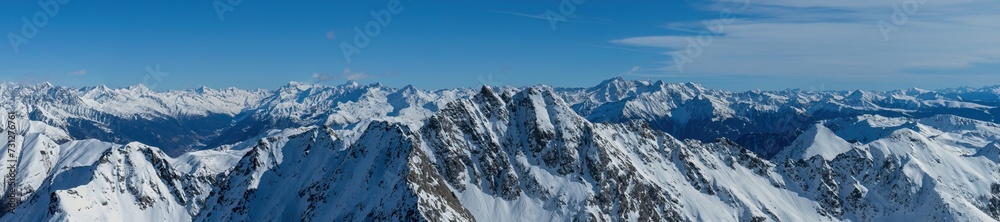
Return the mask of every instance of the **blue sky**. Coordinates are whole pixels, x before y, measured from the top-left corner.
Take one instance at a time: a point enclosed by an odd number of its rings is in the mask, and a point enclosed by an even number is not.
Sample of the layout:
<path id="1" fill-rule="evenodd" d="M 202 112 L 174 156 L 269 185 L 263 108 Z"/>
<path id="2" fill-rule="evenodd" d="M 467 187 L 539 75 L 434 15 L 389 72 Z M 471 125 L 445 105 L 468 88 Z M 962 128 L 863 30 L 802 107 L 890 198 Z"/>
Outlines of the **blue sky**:
<path id="1" fill-rule="evenodd" d="M 336 3 L 325 1 L 297 1 L 293 3 L 269 1 L 198 1 L 172 0 L 122 1 L 44 0 L 59 5 L 58 10 L 47 10 L 34 1 L 7 1 L 0 8 L 0 30 L 7 40 L 0 49 L 0 81 L 31 83 L 46 81 L 67 86 L 105 85 L 121 87 L 143 83 L 161 90 L 207 87 L 275 88 L 293 81 L 337 85 L 349 80 L 380 83 L 398 87 L 410 84 L 426 89 L 473 87 L 484 84 L 520 86 L 542 84 L 573 87 L 593 85 L 618 75 L 630 79 L 661 79 L 668 82 L 697 82 L 711 88 L 733 90 L 798 88 L 807 89 L 847 89 L 938 88 L 1000 84 L 1000 5 L 996 1 L 870 0 L 819 1 L 815 0 L 621 1 L 574 0 L 537 2 L 519 1 L 484 3 L 477 1 L 399 1 L 397 7 L 389 7 L 390 1 L 366 1 L 362 3 Z M 355 45 L 356 27 L 363 30 L 369 23 L 378 25 L 380 31 L 347 60 L 342 44 Z M 385 10 L 393 16 L 383 26 L 370 13 Z M 566 17 L 552 26 L 545 14 Z M 24 32 L 25 18 L 38 33 Z"/>

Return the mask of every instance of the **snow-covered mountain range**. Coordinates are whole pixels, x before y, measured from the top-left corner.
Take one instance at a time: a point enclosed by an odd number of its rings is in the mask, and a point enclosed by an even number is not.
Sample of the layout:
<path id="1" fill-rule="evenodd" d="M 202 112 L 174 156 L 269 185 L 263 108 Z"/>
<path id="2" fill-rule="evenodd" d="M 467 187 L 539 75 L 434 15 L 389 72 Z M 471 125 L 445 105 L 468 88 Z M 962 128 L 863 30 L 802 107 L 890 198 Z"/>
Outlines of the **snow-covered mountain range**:
<path id="1" fill-rule="evenodd" d="M 13 173 L 0 184 L 0 221 L 571 221 L 1000 221 L 1000 136 L 1000 87 L 883 91 L 809 91 L 799 90 L 735 92 L 709 89 L 693 83 L 677 84 L 614 78 L 589 88 L 517 87 L 488 87 L 431 91 L 352 82 L 337 86 L 291 83 L 275 90 L 207 89 L 156 92 L 141 86 L 117 89 L 102 87 L 67 88 L 45 84 L 34 85 L 0 84 L 4 130 L 3 151 L 4 174 Z"/>

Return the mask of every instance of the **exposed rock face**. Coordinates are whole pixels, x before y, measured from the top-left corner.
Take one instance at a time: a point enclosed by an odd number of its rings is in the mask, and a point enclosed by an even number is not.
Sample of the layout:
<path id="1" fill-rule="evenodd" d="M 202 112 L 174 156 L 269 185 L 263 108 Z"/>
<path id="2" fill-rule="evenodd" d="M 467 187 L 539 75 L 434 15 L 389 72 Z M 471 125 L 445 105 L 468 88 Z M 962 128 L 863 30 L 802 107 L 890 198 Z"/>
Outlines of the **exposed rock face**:
<path id="1" fill-rule="evenodd" d="M 428 157 L 419 149 L 420 139 L 403 125 L 376 122 L 369 125 L 362 137 L 354 145 L 346 146 L 331 129 L 311 129 L 282 136 L 262 138 L 237 164 L 209 199 L 205 210 L 195 219 L 208 221 L 287 220 L 323 221 L 363 221 L 367 220 L 390 221 L 430 220 L 434 221 L 473 220 L 469 213 L 456 198 L 437 173 Z"/>
<path id="2" fill-rule="evenodd" d="M 277 94 L 275 102 L 299 97 L 303 101 L 296 104 L 272 103 L 273 110 L 253 118 L 272 119 L 274 113 L 309 116 L 281 130 L 267 130 L 231 144 L 171 157 L 156 147 L 134 142 L 123 145 L 92 140 L 71 140 L 67 133 L 42 121 L 15 120 L 27 127 L 18 135 L 21 151 L 12 194 L 0 197 L 16 203 L 0 216 L 1 221 L 552 221 L 881 221 L 886 220 L 985 221 L 1000 220 L 1000 167 L 997 160 L 1000 125 L 957 115 L 935 115 L 923 117 L 864 114 L 890 106 L 919 109 L 930 104 L 892 100 L 882 94 L 857 91 L 824 99 L 802 98 L 810 106 L 825 106 L 808 112 L 817 115 L 833 103 L 856 108 L 858 115 L 839 113 L 837 117 L 811 122 L 807 127 L 761 133 L 780 136 L 783 146 L 767 148 L 767 155 L 739 144 L 750 140 L 773 146 L 779 142 L 744 138 L 739 123 L 758 121 L 746 115 L 783 121 L 780 112 L 804 112 L 801 108 L 766 102 L 758 114 L 748 114 L 733 100 L 717 97 L 789 101 L 767 93 L 726 94 L 691 84 L 644 84 L 612 80 L 583 99 L 568 95 L 566 90 L 535 86 L 523 89 L 484 87 L 468 97 L 444 95 L 451 101 L 443 102 L 411 87 L 389 91 L 380 86 L 341 85 L 343 92 L 315 86 L 290 85 Z M 679 139 L 661 130 L 667 126 L 686 132 L 712 132 L 704 137 L 735 132 L 736 139 Z M 331 101 L 351 102 L 356 109 L 325 109 L 315 116 L 306 109 L 317 104 L 332 105 Z M 627 115 L 596 122 L 594 114 L 620 105 Z M 669 115 L 649 116 L 667 103 Z M 651 93 L 679 100 L 654 100 Z M 919 98 L 948 98 L 922 93 Z M 369 114 L 378 118 L 356 119 Z M 61 146 L 54 137 L 66 139 Z"/>

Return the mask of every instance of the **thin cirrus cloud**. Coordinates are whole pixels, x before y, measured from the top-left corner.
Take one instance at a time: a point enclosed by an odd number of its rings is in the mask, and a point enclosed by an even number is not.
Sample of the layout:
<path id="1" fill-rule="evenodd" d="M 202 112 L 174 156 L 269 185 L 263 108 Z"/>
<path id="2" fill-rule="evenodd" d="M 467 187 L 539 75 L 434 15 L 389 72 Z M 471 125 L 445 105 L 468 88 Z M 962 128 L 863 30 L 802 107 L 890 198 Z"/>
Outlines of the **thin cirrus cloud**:
<path id="1" fill-rule="evenodd" d="M 489 10 L 489 11 L 497 13 L 505 14 L 523 17 L 528 18 L 545 20 L 549 20 L 550 18 L 544 15 L 544 13 L 534 14 L 527 14 L 523 13 L 506 11 L 496 10 Z"/>
<path id="2" fill-rule="evenodd" d="M 789 0 L 750 1 L 749 7 L 743 8 L 730 2 L 739 0 L 713 1 L 703 6 L 705 10 L 721 13 L 725 10 L 735 12 L 731 23 L 709 28 L 701 20 L 666 24 L 665 28 L 679 34 L 651 36 L 639 36 L 613 40 L 612 43 L 630 47 L 661 49 L 665 59 L 664 65 L 656 70 L 664 76 L 717 75 L 756 75 L 789 76 L 817 75 L 825 77 L 836 76 L 897 77 L 917 74 L 914 70 L 939 70 L 939 75 L 953 75 L 947 70 L 962 70 L 982 64 L 1000 64 L 1000 15 L 995 13 L 1000 7 L 1000 2 L 968 0 L 945 1 L 923 0 L 845 0 L 841 1 Z M 699 36 L 702 36 L 701 54 L 686 53 Z M 893 8 L 908 3 L 922 2 L 913 10 L 902 12 Z M 678 55 L 689 55 L 691 63 L 677 64 L 674 58 Z M 893 25 L 898 29 L 886 32 L 879 26 L 880 21 Z M 894 13 L 906 15 L 905 22 L 893 23 Z M 706 35 L 707 31 L 722 29 L 719 33 Z M 924 71 L 918 75 L 927 75 Z"/>
<path id="3" fill-rule="evenodd" d="M 565 16 L 564 18 L 557 18 L 551 17 L 545 13 L 531 14 L 516 12 L 497 10 L 487 10 L 491 12 L 510 15 L 534 19 L 544 20 L 552 22 L 552 20 L 556 20 L 559 22 L 582 23 L 597 24 L 611 24 L 613 21 L 606 19 L 596 19 L 587 20 L 583 19 L 583 16 L 574 14 Z"/>
<path id="4" fill-rule="evenodd" d="M 79 76 L 86 75 L 87 73 L 87 69 L 82 69 L 80 70 L 79 70 L 68 73 L 68 75 L 73 76 Z"/>
<path id="5" fill-rule="evenodd" d="M 313 73 L 311 76 L 313 83 L 326 83 L 344 81 L 357 81 L 369 78 L 370 77 L 367 73 L 359 72 L 354 72 L 349 69 L 345 69 L 342 73 L 338 74 L 320 73 Z"/>

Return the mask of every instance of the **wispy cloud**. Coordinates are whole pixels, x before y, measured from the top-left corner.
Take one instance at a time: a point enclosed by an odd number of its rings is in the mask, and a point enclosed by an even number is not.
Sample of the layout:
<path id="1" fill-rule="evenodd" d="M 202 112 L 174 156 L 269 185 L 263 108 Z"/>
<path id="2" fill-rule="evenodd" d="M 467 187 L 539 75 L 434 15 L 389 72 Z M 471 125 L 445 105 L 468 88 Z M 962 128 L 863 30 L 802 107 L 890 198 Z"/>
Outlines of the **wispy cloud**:
<path id="1" fill-rule="evenodd" d="M 337 77 L 328 73 L 313 73 L 311 77 L 313 82 L 316 83 L 332 82 L 338 79 Z"/>
<path id="2" fill-rule="evenodd" d="M 73 76 L 79 76 L 86 75 L 88 71 L 86 70 L 88 69 L 83 69 L 79 70 L 68 73 L 68 75 Z"/>
<path id="3" fill-rule="evenodd" d="M 639 66 L 634 66 L 626 72 L 621 74 L 621 76 L 629 75 L 633 75 L 642 68 Z"/>
<path id="4" fill-rule="evenodd" d="M 635 36 L 610 41 L 625 47 L 661 50 L 666 65 L 657 69 L 665 76 L 720 75 L 820 76 L 836 78 L 873 77 L 896 77 L 913 75 L 912 70 L 942 70 L 967 68 L 981 64 L 1000 64 L 1000 25 L 999 2 L 982 0 L 929 1 L 913 0 L 852 0 L 830 1 L 776 0 L 754 0 L 750 7 L 734 14 L 730 23 L 720 26 L 705 25 L 710 21 L 692 21 L 668 24 L 666 28 L 685 32 L 680 34 L 649 36 Z M 707 9 L 720 12 L 732 6 L 729 0 L 715 0 L 707 5 Z M 686 64 L 678 64 L 675 58 L 678 53 L 690 53 L 699 55 Z M 878 25 L 880 21 L 894 22 L 895 28 L 886 39 L 884 30 Z M 926 2 L 919 5 L 905 5 L 913 2 Z"/>
<path id="5" fill-rule="evenodd" d="M 360 80 L 368 78 L 369 76 L 368 74 L 359 72 L 352 72 L 348 69 L 345 69 L 343 73 L 342 74 L 343 78 L 350 81 Z"/>
<path id="6" fill-rule="evenodd" d="M 660 54 L 663 52 L 661 51 L 649 50 L 645 50 L 634 47 L 620 46 L 607 46 L 603 45 L 585 44 L 581 44 L 583 45 L 592 47 L 609 49 L 622 50 L 636 52 L 654 54 Z"/>
<path id="7" fill-rule="evenodd" d="M 583 18 L 585 17 L 578 15 L 573 15 L 564 20 L 560 20 L 560 22 L 582 23 L 597 24 L 610 24 L 614 21 L 607 19 L 598 19 L 588 20 Z M 554 19 L 543 13 L 535 14 L 531 14 L 516 12 L 497 10 L 489 10 L 487 11 L 498 13 L 512 15 L 527 18 L 537 19 L 542 20 L 547 20 Z"/>
<path id="8" fill-rule="evenodd" d="M 527 14 L 523 13 L 506 11 L 496 10 L 488 10 L 492 12 L 505 14 L 535 19 L 548 20 L 549 18 L 542 13 L 536 14 Z"/>
<path id="9" fill-rule="evenodd" d="M 314 83 L 325 83 L 329 82 L 350 81 L 357 81 L 369 78 L 371 76 L 366 73 L 360 72 L 354 72 L 349 69 L 345 69 L 342 73 L 338 74 L 320 73 L 313 73 L 311 77 Z"/>

